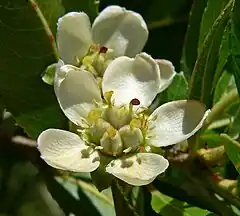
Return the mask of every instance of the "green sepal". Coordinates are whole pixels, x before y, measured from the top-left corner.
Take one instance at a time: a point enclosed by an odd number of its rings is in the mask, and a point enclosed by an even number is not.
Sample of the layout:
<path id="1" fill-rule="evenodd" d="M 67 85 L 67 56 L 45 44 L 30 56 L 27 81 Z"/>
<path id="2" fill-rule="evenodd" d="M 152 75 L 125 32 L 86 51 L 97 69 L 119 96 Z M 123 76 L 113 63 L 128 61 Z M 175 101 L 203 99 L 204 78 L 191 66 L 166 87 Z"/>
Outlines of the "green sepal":
<path id="1" fill-rule="evenodd" d="M 42 74 L 42 79 L 45 83 L 49 85 L 53 85 L 54 83 L 54 78 L 56 70 L 56 63 L 52 63 L 54 64 L 49 65 Z"/>
<path id="2" fill-rule="evenodd" d="M 100 158 L 100 165 L 96 171 L 91 172 L 91 177 L 93 182 L 96 187 L 100 192 L 105 189 L 106 189 L 111 186 L 112 182 L 114 178 L 114 176 L 106 172 L 105 167 L 106 169 L 106 165 L 113 159 L 110 157 L 109 157 L 101 155 Z"/>

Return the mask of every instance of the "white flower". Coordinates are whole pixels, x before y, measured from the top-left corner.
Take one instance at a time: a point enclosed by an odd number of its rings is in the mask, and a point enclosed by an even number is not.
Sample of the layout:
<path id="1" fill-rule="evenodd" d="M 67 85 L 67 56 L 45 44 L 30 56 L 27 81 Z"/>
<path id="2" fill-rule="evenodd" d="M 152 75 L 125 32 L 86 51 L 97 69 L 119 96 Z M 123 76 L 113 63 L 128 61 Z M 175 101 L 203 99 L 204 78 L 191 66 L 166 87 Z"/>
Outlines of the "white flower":
<path id="1" fill-rule="evenodd" d="M 145 22 L 141 15 L 137 13 L 118 6 L 108 6 L 98 15 L 91 26 L 89 18 L 84 12 L 71 12 L 58 19 L 57 27 L 57 44 L 60 57 L 59 65 L 68 64 L 78 66 L 91 72 L 97 77 L 102 77 L 105 70 L 109 63 L 115 58 L 121 56 L 135 57 L 135 55 L 142 51 L 148 37 L 148 30 Z M 162 91 L 170 85 L 175 75 L 175 70 L 171 62 L 166 60 L 156 60 L 160 68 L 161 75 L 161 79 L 165 80 L 164 86 L 160 86 L 159 91 Z M 101 53 L 101 48 L 106 49 Z"/>
<path id="2" fill-rule="evenodd" d="M 161 79 L 158 65 L 155 60 L 145 53 L 140 53 L 134 59 L 124 56 L 116 58 L 107 68 L 103 76 L 101 91 L 99 88 L 95 78 L 92 74 L 79 68 L 69 65 L 64 65 L 59 68 L 61 76 L 55 80 L 55 92 L 62 110 L 69 119 L 80 128 L 76 134 L 70 132 L 57 129 L 49 129 L 42 132 L 38 138 L 38 148 L 42 157 L 47 163 L 55 168 L 79 172 L 91 172 L 97 169 L 100 164 L 100 155 L 105 155 L 113 160 L 105 166 L 105 171 L 132 185 L 143 185 L 148 184 L 154 180 L 157 176 L 166 170 L 169 164 L 167 160 L 162 156 L 150 152 L 151 146 L 162 147 L 175 144 L 187 139 L 200 129 L 209 111 L 205 111 L 205 107 L 200 102 L 183 100 L 170 102 L 163 105 L 158 108 L 148 117 L 143 111 L 152 103 L 160 88 L 164 89 L 169 83 L 169 79 Z"/>
<path id="3" fill-rule="evenodd" d="M 148 37 L 148 30 L 146 24 L 141 15 L 137 13 L 118 6 L 108 6 L 97 16 L 92 25 L 92 27 L 88 16 L 83 12 L 69 12 L 58 20 L 57 37 L 57 44 L 61 59 L 62 59 L 65 64 L 77 65 L 79 59 L 86 55 L 91 45 L 96 44 L 113 50 L 115 56 L 126 56 L 133 57 L 143 49 Z"/>

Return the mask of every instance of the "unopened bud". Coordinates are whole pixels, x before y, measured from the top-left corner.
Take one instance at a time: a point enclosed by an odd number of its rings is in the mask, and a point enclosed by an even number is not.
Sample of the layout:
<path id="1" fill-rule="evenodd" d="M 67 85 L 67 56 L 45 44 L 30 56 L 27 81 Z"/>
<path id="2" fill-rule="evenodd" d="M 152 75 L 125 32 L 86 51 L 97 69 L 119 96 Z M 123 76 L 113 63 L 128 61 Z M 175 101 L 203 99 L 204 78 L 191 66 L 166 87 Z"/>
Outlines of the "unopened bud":
<path id="1" fill-rule="evenodd" d="M 109 155 L 116 156 L 122 153 L 123 149 L 123 146 L 122 141 L 120 135 L 118 131 L 112 128 L 110 131 L 110 129 L 106 132 L 104 134 L 100 141 L 101 146 L 103 147 L 102 152 L 107 154 Z"/>
<path id="2" fill-rule="evenodd" d="M 121 136 L 122 141 L 125 149 L 131 148 L 131 151 L 136 151 L 139 146 L 142 142 L 143 140 L 143 136 L 141 130 L 138 128 L 132 128 L 128 125 L 124 126 L 125 127 L 120 128 L 119 132 Z"/>

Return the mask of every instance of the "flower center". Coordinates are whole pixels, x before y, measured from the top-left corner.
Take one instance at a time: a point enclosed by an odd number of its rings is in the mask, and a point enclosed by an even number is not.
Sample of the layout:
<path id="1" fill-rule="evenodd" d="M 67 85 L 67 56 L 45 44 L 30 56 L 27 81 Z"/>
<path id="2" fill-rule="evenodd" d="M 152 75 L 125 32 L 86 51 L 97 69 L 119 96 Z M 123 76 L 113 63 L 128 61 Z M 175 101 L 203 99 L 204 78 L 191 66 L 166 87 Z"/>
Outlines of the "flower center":
<path id="1" fill-rule="evenodd" d="M 104 72 L 107 67 L 111 62 L 114 58 L 113 54 L 113 50 L 106 48 L 108 47 L 101 46 L 97 44 L 93 44 L 89 49 L 88 53 L 82 58 L 80 59 L 78 59 L 79 65 L 79 67 L 86 70 L 90 72 L 96 77 L 102 77 Z"/>
<path id="2" fill-rule="evenodd" d="M 116 157 L 123 154 L 132 153 L 140 151 L 144 151 L 144 141 L 147 124 L 146 118 L 144 114 L 138 114 L 133 111 L 133 106 L 141 104 L 139 100 L 135 98 L 130 102 L 128 106 L 116 107 L 111 102 L 111 92 L 104 95 L 106 103 L 96 105 L 88 115 L 88 119 L 89 127 L 83 130 L 83 135 L 85 139 L 89 145 L 94 145 L 96 149 L 100 150 L 103 154 Z"/>

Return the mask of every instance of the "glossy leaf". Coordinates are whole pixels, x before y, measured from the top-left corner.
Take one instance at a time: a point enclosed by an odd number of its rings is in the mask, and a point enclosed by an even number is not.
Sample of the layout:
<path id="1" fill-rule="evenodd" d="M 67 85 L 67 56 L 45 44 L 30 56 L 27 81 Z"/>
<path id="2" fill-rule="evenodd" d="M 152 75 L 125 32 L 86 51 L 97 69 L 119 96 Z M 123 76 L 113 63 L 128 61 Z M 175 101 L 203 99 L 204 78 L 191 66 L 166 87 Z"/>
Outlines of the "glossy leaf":
<path id="1" fill-rule="evenodd" d="M 28 2 L 21 0 L 9 2 L 5 0 L 0 8 L 0 22 L 1 36 L 0 34 L 1 46 L 0 55 L 2 60 L 0 72 L 0 92 L 8 110 L 12 112 L 17 122 L 32 138 L 36 138 L 40 132 L 47 128 L 53 127 L 58 128 L 62 128 L 65 123 L 65 118 L 62 114 L 54 94 L 53 88 L 43 83 L 40 76 L 43 70 L 49 65 L 57 61 L 56 48 L 48 24 L 55 33 L 56 24 L 58 17 L 69 10 L 91 10 L 93 15 L 96 14 L 96 7 L 93 12 L 94 1 L 86 1 L 82 4 L 78 1 L 62 1 L 56 0 L 47 2 L 40 0 L 36 2 L 32 0 Z M 89 5 L 92 5 L 90 9 Z"/>
<path id="2" fill-rule="evenodd" d="M 200 49 L 203 44 L 204 40 L 207 35 L 208 32 L 210 31 L 213 24 L 216 19 L 221 12 L 229 1 L 229 0 L 216 1 L 214 0 L 208 0 L 207 6 L 203 15 L 201 26 L 201 29 L 199 37 L 199 51 L 200 53 Z M 227 62 L 228 57 L 229 53 L 229 44 L 228 40 L 229 28 L 225 28 L 222 39 L 221 44 L 219 49 L 218 60 L 216 67 L 216 70 L 214 75 L 214 79 L 212 85 L 212 89 L 214 89 L 219 78 L 223 72 L 223 69 Z"/>
<path id="3" fill-rule="evenodd" d="M 116 215 L 117 216 L 125 215 L 126 216 L 135 216 L 136 212 L 136 210 L 132 205 L 130 201 L 127 197 L 127 191 L 131 190 L 131 188 L 128 188 L 128 185 L 121 185 L 116 181 L 114 181 L 111 186 L 114 202 L 115 209 Z"/>
<path id="4" fill-rule="evenodd" d="M 101 193 L 90 183 L 85 182 L 81 180 L 77 180 L 71 177 L 61 178 L 62 177 L 53 178 L 50 176 L 46 176 L 45 178 L 49 190 L 60 206 L 64 211 L 67 216 L 71 212 L 77 215 L 86 215 L 103 216 L 108 215 L 110 216 L 115 215 L 113 203 L 111 195 L 108 193 Z"/>
<path id="5" fill-rule="evenodd" d="M 164 102 L 172 101 L 177 100 L 186 99 L 188 91 L 188 84 L 183 72 L 176 74 L 174 78 L 172 83 L 171 84 L 164 92 L 160 93 L 160 97 L 162 97 Z"/>
<path id="6" fill-rule="evenodd" d="M 201 0 L 203 1 L 195 0 L 194 0 L 192 6 L 189 18 L 188 28 L 187 31 L 183 50 L 183 54 L 182 59 L 183 69 L 184 73 L 188 75 L 188 76 L 191 75 L 194 67 L 195 62 L 197 58 L 198 52 L 198 43 L 200 31 L 201 22 L 203 13 L 207 3 L 207 0 Z"/>
<path id="7" fill-rule="evenodd" d="M 227 71 L 224 71 L 219 79 L 215 89 L 213 103 L 214 101 L 214 105 L 215 104 L 219 101 L 221 97 L 229 92 L 229 90 L 233 89 L 235 87 L 235 83 L 233 75 Z"/>
<path id="8" fill-rule="evenodd" d="M 205 144 L 206 144 L 208 148 L 213 148 L 217 146 L 219 146 L 223 144 L 222 140 L 218 133 L 215 133 L 217 132 L 210 130 L 206 130 L 208 131 L 204 131 L 200 136 L 200 139 L 201 147 L 205 148 Z"/>
<path id="9" fill-rule="evenodd" d="M 183 202 L 165 195 L 158 191 L 153 191 L 152 194 L 152 201 L 151 203 L 153 208 L 159 215 L 166 216 L 176 215 L 177 216 L 187 216 L 191 215 L 198 216 L 207 216 L 210 212 L 207 210 L 192 206 L 185 202 Z"/>
<path id="10" fill-rule="evenodd" d="M 235 1 L 234 10 L 231 21 L 231 29 L 229 41 L 231 51 L 231 55 L 229 59 L 229 63 L 228 65 L 230 70 L 233 71 L 237 86 L 239 94 L 240 92 L 240 54 L 239 56 L 240 50 L 240 17 L 239 13 L 240 7 L 240 3 L 239 1 Z"/>
<path id="11" fill-rule="evenodd" d="M 160 105 L 170 101 L 185 99 L 187 98 L 188 89 L 188 85 L 187 81 L 183 72 L 176 74 L 173 80 L 173 81 L 169 87 L 158 95 L 152 104 L 149 108 L 149 112 L 151 112 L 156 109 Z"/>
<path id="12" fill-rule="evenodd" d="M 212 100 L 211 94 L 213 94 L 212 89 L 212 81 L 214 77 L 216 66 L 217 66 L 219 49 L 221 43 L 224 30 L 231 13 L 233 5 L 233 1 L 229 1 L 229 2 L 221 12 L 217 18 L 214 22 L 203 43 L 200 49 L 198 58 L 195 64 L 193 73 L 191 79 L 189 93 L 189 99 L 195 99 L 200 100 L 207 105 L 208 108 L 211 108 Z"/>
<path id="13" fill-rule="evenodd" d="M 221 136 L 224 142 L 225 142 L 224 145 L 225 150 L 229 158 L 235 167 L 238 172 L 240 173 L 240 143 L 236 141 L 230 137 L 226 134 L 221 134 Z"/>
<path id="14" fill-rule="evenodd" d="M 36 138 L 40 132 L 49 127 L 63 127 L 64 119 L 57 102 L 52 87 L 48 87 L 41 79 L 40 75 L 45 67 L 56 60 L 52 47 L 52 43 L 48 38 L 41 21 L 30 3 L 22 0 L 11 2 L 5 0 L 5 5 L 8 2 L 8 7 L 0 7 L 0 25 L 1 33 L 0 37 L 1 45 L 0 55 L 2 60 L 0 71 L 0 92 L 8 110 L 12 112 L 17 122 L 31 137 Z"/>
<path id="15" fill-rule="evenodd" d="M 207 3 L 207 4 L 202 17 L 200 31 L 198 44 L 199 50 L 200 52 L 200 48 L 201 48 L 208 33 L 211 31 L 212 27 L 213 24 L 221 12 L 229 1 L 230 0 L 223 0 L 219 1 L 213 0 L 208 0 Z"/>

